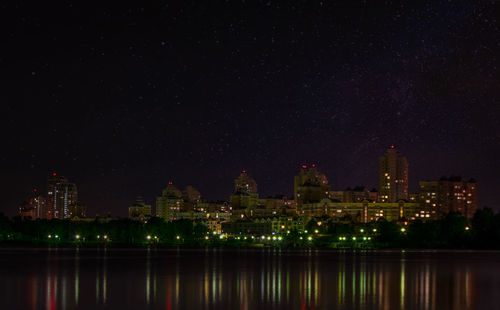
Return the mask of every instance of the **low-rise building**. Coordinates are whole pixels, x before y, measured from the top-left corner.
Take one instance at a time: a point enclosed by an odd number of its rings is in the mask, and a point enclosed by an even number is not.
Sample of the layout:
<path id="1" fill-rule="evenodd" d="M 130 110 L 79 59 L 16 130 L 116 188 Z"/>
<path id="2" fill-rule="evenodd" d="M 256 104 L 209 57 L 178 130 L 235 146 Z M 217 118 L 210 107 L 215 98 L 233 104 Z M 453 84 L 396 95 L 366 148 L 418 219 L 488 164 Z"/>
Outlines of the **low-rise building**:
<path id="1" fill-rule="evenodd" d="M 381 218 L 389 221 L 408 220 L 413 220 L 417 218 L 429 218 L 419 203 L 409 202 L 402 200 L 394 203 L 386 202 L 382 203 L 365 200 L 361 202 L 344 203 L 340 202 L 334 202 L 329 199 L 324 199 L 318 203 L 304 204 L 300 215 L 307 221 L 314 217 L 326 216 L 332 218 L 348 218 L 355 222 L 366 223 L 372 221 L 376 221 Z"/>
<path id="2" fill-rule="evenodd" d="M 222 232 L 224 233 L 238 235 L 238 234 L 259 236 L 257 235 L 276 234 L 284 234 L 292 230 L 303 230 L 305 225 L 303 220 L 296 216 L 273 216 L 269 217 L 246 217 L 222 224 Z"/>
<path id="3" fill-rule="evenodd" d="M 144 222 L 145 222 L 150 218 L 152 214 L 151 209 L 151 205 L 147 205 L 143 200 L 142 197 L 138 197 L 135 202 L 135 203 L 130 206 L 129 207 L 129 218 L 134 220 L 138 220 Z"/>

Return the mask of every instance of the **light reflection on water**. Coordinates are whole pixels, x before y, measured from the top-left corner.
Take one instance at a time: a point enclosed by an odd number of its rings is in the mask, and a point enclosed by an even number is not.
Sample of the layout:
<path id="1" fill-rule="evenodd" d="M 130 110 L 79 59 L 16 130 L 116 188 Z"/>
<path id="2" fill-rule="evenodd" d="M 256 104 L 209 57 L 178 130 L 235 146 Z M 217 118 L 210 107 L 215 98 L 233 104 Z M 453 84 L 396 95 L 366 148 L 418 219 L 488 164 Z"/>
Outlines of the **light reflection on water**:
<path id="1" fill-rule="evenodd" d="M 495 295 L 500 289 L 500 252 L 410 252 L 386 251 L 349 252 L 306 250 L 251 249 L 231 250 L 205 249 L 199 250 L 107 249 L 1 249 L 0 254 L 0 276 L 1 300 L 6 309 L 22 308 L 29 309 L 67 309 L 112 308 L 131 309 L 135 308 L 166 309 L 353 309 L 471 309 L 495 307 Z"/>

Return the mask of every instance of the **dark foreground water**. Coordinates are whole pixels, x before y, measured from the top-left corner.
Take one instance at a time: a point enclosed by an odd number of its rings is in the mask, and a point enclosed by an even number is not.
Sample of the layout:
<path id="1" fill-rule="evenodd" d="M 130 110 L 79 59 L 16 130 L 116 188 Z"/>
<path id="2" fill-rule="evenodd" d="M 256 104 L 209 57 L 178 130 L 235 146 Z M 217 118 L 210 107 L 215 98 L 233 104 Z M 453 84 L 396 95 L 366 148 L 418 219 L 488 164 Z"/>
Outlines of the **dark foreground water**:
<path id="1" fill-rule="evenodd" d="M 384 309 L 500 309 L 500 252 L 417 252 L 387 251 L 343 252 L 324 250 L 297 250 L 253 249 L 224 250 L 210 249 L 193 250 L 101 249 L 0 249 L 0 309 L 7 309 Z"/>

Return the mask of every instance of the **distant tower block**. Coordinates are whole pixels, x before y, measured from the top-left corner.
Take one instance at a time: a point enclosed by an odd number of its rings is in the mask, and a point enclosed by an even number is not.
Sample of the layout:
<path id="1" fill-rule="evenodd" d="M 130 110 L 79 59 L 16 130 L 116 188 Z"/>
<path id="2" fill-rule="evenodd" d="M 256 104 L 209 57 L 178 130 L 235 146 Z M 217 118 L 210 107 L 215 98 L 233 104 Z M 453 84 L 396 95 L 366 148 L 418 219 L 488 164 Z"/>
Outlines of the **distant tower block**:
<path id="1" fill-rule="evenodd" d="M 319 172 L 315 164 L 311 164 L 309 169 L 306 164 L 302 164 L 300 168 L 299 174 L 294 177 L 294 198 L 298 212 L 300 212 L 304 203 L 316 203 L 325 198 L 329 198 L 330 192 L 330 186 L 326 177 L 323 173 Z"/>
<path id="2" fill-rule="evenodd" d="M 69 206 L 78 202 L 78 193 L 77 188 L 75 184 L 68 181 L 68 179 L 62 176 L 58 176 L 55 172 L 50 174 L 47 181 L 47 192 L 46 207 L 47 211 L 46 218 L 51 219 L 56 218 L 61 219 L 70 218 L 70 213 Z"/>
<path id="3" fill-rule="evenodd" d="M 394 145 L 391 145 L 387 151 L 386 155 L 380 158 L 379 165 L 380 163 L 380 189 L 379 198 L 381 202 L 396 202 L 402 199 L 404 200 L 408 200 L 408 166 L 407 159 L 401 155 Z"/>

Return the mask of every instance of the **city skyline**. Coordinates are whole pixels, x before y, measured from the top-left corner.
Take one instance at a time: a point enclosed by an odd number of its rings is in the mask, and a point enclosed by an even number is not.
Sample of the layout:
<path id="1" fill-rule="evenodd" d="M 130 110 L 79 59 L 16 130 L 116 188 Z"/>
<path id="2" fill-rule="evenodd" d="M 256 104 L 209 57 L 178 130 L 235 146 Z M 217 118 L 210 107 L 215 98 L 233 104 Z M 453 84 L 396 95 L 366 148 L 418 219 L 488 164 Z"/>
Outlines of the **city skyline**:
<path id="1" fill-rule="evenodd" d="M 149 214 L 161 217 L 168 221 L 175 219 L 168 210 L 172 208 L 178 212 L 185 195 L 198 198 L 187 200 L 192 201 L 196 207 L 196 202 L 213 203 L 220 203 L 225 202 L 233 211 L 240 208 L 239 205 L 243 203 L 246 208 L 252 205 L 257 206 L 259 198 L 275 198 L 282 197 L 291 201 L 298 214 L 302 207 L 302 203 L 319 202 L 324 198 L 341 202 L 360 202 L 364 200 L 383 203 L 393 203 L 403 200 L 410 202 L 417 202 L 429 209 L 431 204 L 419 195 L 423 192 L 435 195 L 435 191 L 439 192 L 437 185 L 431 186 L 432 190 L 421 184 L 441 183 L 448 180 L 458 182 L 468 182 L 460 176 L 451 175 L 433 179 L 418 180 L 418 191 L 408 192 L 408 163 L 402 153 L 394 145 L 390 145 L 385 155 L 379 159 L 379 186 L 367 187 L 360 182 L 355 186 L 344 188 L 337 188 L 329 184 L 327 176 L 318 168 L 316 163 L 302 163 L 299 168 L 299 174 L 294 176 L 293 195 L 280 193 L 266 194 L 259 194 L 258 183 L 246 169 L 241 170 L 239 177 L 234 179 L 234 188 L 231 194 L 223 198 L 212 200 L 208 199 L 191 184 L 177 184 L 170 179 L 156 198 L 146 197 L 137 192 L 134 198 L 139 205 L 149 204 Z M 95 214 L 85 211 L 88 207 L 78 199 L 77 184 L 69 182 L 67 178 L 55 172 L 51 172 L 48 176 L 47 183 L 45 215 L 36 218 L 68 218 L 68 206 L 83 206 L 83 211 L 72 211 L 78 214 L 87 214 L 91 217 Z M 406 178 L 403 187 L 387 197 L 386 181 L 390 179 L 391 171 L 388 167 L 392 165 L 393 170 L 397 171 L 396 178 Z M 452 211 L 464 213 L 470 218 L 478 206 L 477 186 L 473 185 L 474 208 L 471 214 L 459 207 L 450 206 L 451 201 L 444 204 L 449 208 L 447 212 Z M 120 212 L 111 214 L 110 210 L 97 210 L 96 215 L 104 216 L 108 215 L 121 216 L 129 212 L 123 205 Z M 43 192 L 35 188 L 30 198 L 25 200 L 30 202 L 36 199 L 43 198 Z M 311 192 L 306 185 L 303 191 L 301 185 L 317 183 L 317 193 Z M 32 214 L 26 213 L 24 203 L 19 204 L 19 215 L 22 207 L 24 216 Z M 238 198 L 241 194 L 252 197 L 250 201 L 246 197 L 244 202 Z M 58 197 L 60 202 L 56 202 L 57 192 L 61 193 L 64 197 Z M 396 167 L 400 161 L 403 166 L 403 170 Z M 391 198 L 397 191 L 399 196 Z M 380 188 L 384 188 L 385 192 L 380 192 Z M 474 185 L 476 181 L 470 178 Z M 71 192 L 68 197 L 68 187 Z M 388 165 L 389 161 L 394 163 Z M 437 207 L 434 202 L 432 206 Z M 36 210 L 37 215 L 40 210 Z"/>

